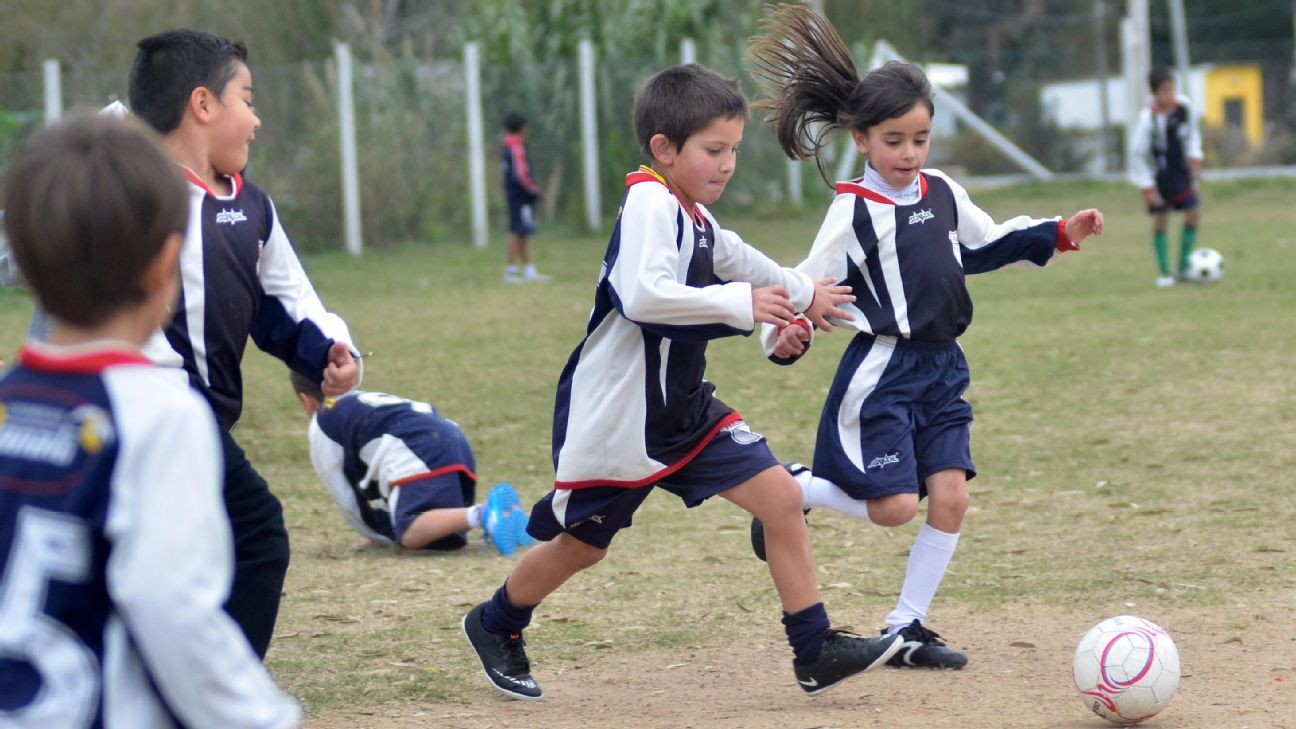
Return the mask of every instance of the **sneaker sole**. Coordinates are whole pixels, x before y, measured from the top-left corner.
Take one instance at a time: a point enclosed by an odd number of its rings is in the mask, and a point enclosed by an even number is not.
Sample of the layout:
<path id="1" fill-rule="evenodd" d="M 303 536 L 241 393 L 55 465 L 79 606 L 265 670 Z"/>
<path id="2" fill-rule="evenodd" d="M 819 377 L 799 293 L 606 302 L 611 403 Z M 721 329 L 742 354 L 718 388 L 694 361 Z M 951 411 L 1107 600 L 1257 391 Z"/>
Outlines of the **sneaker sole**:
<path id="1" fill-rule="evenodd" d="M 857 673 L 846 676 L 833 683 L 818 688 L 812 691 L 805 691 L 807 696 L 818 696 L 834 688 L 854 676 L 872 671 L 879 666 L 884 664 L 901 649 L 904 641 L 900 636 L 895 636 L 896 640 L 876 659 L 866 667 Z M 806 687 L 802 684 L 803 691 Z"/>
<path id="2" fill-rule="evenodd" d="M 517 693 L 510 690 L 497 684 L 491 676 L 485 664 L 477 650 L 473 644 L 466 625 L 468 615 L 466 614 L 461 620 L 461 629 L 474 654 L 478 659 L 479 664 L 482 668 L 483 675 L 487 680 L 489 685 L 510 698 L 523 701 L 540 701 L 543 696 L 529 696 Z"/>

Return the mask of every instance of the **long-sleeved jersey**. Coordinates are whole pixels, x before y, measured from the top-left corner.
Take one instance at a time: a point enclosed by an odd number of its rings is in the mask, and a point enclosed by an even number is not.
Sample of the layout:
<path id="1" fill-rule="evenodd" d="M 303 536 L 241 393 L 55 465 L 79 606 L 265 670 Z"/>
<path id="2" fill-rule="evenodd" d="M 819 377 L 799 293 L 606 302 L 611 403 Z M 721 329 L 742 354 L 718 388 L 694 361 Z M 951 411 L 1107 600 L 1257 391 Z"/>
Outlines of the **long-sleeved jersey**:
<path id="1" fill-rule="evenodd" d="M 501 168 L 506 192 L 510 200 L 519 200 L 523 202 L 532 202 L 539 196 L 540 188 L 532 176 L 526 146 L 520 136 L 508 135 L 502 139 L 501 158 Z"/>
<path id="2" fill-rule="evenodd" d="M 964 189 L 939 170 L 923 170 L 919 180 L 921 196 L 913 205 L 900 205 L 863 185 L 861 180 L 837 183 L 837 193 L 807 257 L 796 269 L 814 279 L 831 278 L 851 287 L 857 301 L 837 307 L 854 316 L 854 320 L 833 323 L 865 333 L 926 341 L 952 341 L 964 332 L 972 320 L 973 305 L 965 284 L 965 274 L 987 272 L 1021 260 L 1042 267 L 1055 255 L 1059 238 L 1064 235 L 1062 221 L 1018 216 L 999 224 L 972 202 Z M 772 352 L 777 332 L 772 326 L 766 326 L 761 335 L 767 353 Z"/>
<path id="3" fill-rule="evenodd" d="M 558 383 L 553 426 L 553 451 L 558 489 L 605 485 L 634 487 L 652 484 L 687 463 L 720 428 L 739 417 L 714 395 L 715 387 L 704 380 L 706 344 L 711 339 L 750 332 L 753 328 L 752 288 L 783 284 L 798 312 L 810 306 L 815 292 L 811 278 L 780 266 L 735 234 L 721 228 L 701 204 L 688 211 L 653 170 L 643 168 L 627 176 L 628 188 L 604 258 L 585 338 L 571 355 Z"/>
<path id="4" fill-rule="evenodd" d="M 342 318 L 326 311 L 305 273 L 281 225 L 269 196 L 237 175 L 230 178 L 231 195 L 218 196 L 187 168 L 183 168 L 190 182 L 190 218 L 180 256 L 182 291 L 175 313 L 165 332 L 154 336 L 144 352 L 159 365 L 184 368 L 190 383 L 208 399 L 223 424 L 229 428 L 238 420 L 242 409 L 243 389 L 240 365 L 249 334 L 258 347 L 288 364 L 293 369 L 319 383 L 333 341 L 352 342 Z"/>
<path id="5" fill-rule="evenodd" d="M 295 727 L 300 714 L 295 702 L 279 692 L 233 621 L 223 610 L 232 577 L 232 545 L 220 492 L 221 454 L 214 418 L 200 397 L 134 352 L 110 346 L 54 347 L 31 344 L 20 353 L 20 362 L 0 380 L 0 707 L 4 726 L 37 728 L 172 727 Z"/>
<path id="6" fill-rule="evenodd" d="M 441 416 L 432 405 L 378 392 L 354 391 L 342 397 L 328 400 L 312 420 L 309 431 L 312 464 L 349 525 L 366 537 L 385 544 L 397 541 L 389 502 L 394 488 L 450 473 L 458 473 L 468 502 L 476 480 L 475 458 L 458 424 Z"/>
<path id="7" fill-rule="evenodd" d="M 1140 114 L 1132 142 L 1131 182 L 1141 189 L 1157 188 L 1162 196 L 1168 199 L 1191 189 L 1193 184 L 1188 160 L 1201 160 L 1203 156 L 1201 139 L 1198 120 L 1187 98 L 1179 95 L 1175 108 L 1162 112 L 1153 104 L 1145 108 Z"/>

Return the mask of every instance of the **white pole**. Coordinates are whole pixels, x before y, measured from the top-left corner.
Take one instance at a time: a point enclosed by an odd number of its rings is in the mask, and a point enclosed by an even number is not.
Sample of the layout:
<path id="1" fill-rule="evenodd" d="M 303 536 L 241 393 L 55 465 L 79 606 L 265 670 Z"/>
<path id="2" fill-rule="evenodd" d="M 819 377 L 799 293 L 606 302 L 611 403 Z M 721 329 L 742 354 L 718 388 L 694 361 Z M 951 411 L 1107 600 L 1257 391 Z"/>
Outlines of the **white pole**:
<path id="1" fill-rule="evenodd" d="M 788 196 L 790 201 L 799 206 L 803 201 L 802 178 L 802 162 L 795 160 L 789 159 L 787 163 L 787 174 Z"/>
<path id="2" fill-rule="evenodd" d="M 464 52 L 469 159 L 471 207 L 471 223 L 473 243 L 476 248 L 485 248 L 488 243 L 486 186 L 484 160 L 485 155 L 482 122 L 482 101 L 481 96 L 479 42 L 470 42 L 465 45 Z"/>
<path id="3" fill-rule="evenodd" d="M 43 64 L 45 113 L 45 122 L 47 126 L 55 123 L 61 118 L 62 106 L 61 75 L 59 60 L 54 59 L 46 59 Z"/>
<path id="4" fill-rule="evenodd" d="M 353 256 L 359 256 L 362 251 L 361 215 L 358 185 L 358 170 L 353 92 L 352 57 L 347 43 L 335 42 L 334 47 L 338 71 L 338 101 L 344 228 L 345 249 Z"/>
<path id="5" fill-rule="evenodd" d="M 690 64 L 696 62 L 696 44 L 693 38 L 685 38 L 681 40 L 680 49 L 681 64 Z"/>
<path id="6" fill-rule="evenodd" d="M 1189 75 L 1190 59 L 1185 11 L 1182 0 L 1169 0 L 1168 4 L 1170 12 L 1172 28 L 1172 37 L 1176 66 L 1178 73 L 1178 82 L 1177 86 L 1180 92 L 1186 95 L 1192 103 L 1195 113 L 1200 114 L 1201 108 L 1193 93 Z"/>
<path id="7" fill-rule="evenodd" d="M 1135 18 L 1126 16 L 1121 22 L 1122 61 L 1126 95 L 1125 110 L 1125 165 L 1127 174 L 1132 172 L 1134 139 L 1137 129 L 1139 115 L 1145 104 L 1148 68 L 1144 64 L 1144 47 L 1147 36 L 1142 34 Z M 1146 0 L 1130 0 L 1131 12 L 1135 10 L 1134 6 L 1141 3 L 1146 11 Z"/>
<path id="8" fill-rule="evenodd" d="M 594 75 L 595 52 L 593 42 L 586 38 L 579 44 L 580 74 L 581 124 L 587 222 L 591 231 L 597 232 L 600 227 L 599 166 L 597 138 Z"/>

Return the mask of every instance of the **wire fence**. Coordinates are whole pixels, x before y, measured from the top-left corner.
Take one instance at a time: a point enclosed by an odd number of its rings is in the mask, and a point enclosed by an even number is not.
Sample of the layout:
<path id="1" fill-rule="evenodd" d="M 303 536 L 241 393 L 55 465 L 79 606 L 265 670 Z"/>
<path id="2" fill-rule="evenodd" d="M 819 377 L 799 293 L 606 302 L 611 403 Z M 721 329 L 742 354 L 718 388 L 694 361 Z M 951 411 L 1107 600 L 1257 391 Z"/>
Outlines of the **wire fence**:
<path id="1" fill-rule="evenodd" d="M 425 59 L 409 56 L 355 64 L 354 97 L 364 242 L 370 248 L 413 242 L 469 241 L 471 205 L 463 60 L 456 58 Z M 246 176 L 271 194 L 297 247 L 308 250 L 339 249 L 343 233 L 336 66 L 332 58 L 287 65 L 253 66 L 257 113 L 262 118 Z M 484 64 L 481 74 L 489 218 L 493 241 L 502 241 L 507 221 L 498 162 L 503 118 L 513 110 L 529 118 L 531 166 L 544 191 L 542 223 L 553 227 L 578 226 L 584 221 L 578 60 L 573 57 L 524 67 Z M 677 60 L 646 57 L 597 58 L 595 70 L 599 181 L 604 219 L 610 219 L 620 200 L 624 174 L 642 161 L 632 129 L 631 106 L 634 92 L 645 76 Z M 1028 83 L 1007 83 L 991 103 L 979 104 L 990 123 L 1056 173 L 1075 172 L 1092 166 L 1097 151 L 1092 134 L 1052 126 L 1041 108 L 1039 89 L 1051 79 L 1041 72 Z M 758 113 L 754 113 L 745 132 L 738 173 L 720 204 L 721 209 L 773 214 L 793 207 L 788 164 Z M 40 73 L 0 73 L 0 181 L 18 143 L 45 122 L 43 81 Z M 964 174 L 1001 174 L 1020 171 L 982 139 L 958 124 L 937 125 L 929 165 Z M 126 94 L 126 71 L 67 68 L 61 79 L 65 109 L 96 109 Z M 757 91 L 744 68 L 745 42 L 699 49 L 698 61 L 740 80 L 749 97 Z M 1254 164 L 1296 163 L 1296 146 L 1281 128 L 1270 143 L 1288 146 L 1252 156 Z M 827 192 L 813 163 L 797 166 L 807 205 L 819 206 Z M 1291 63 L 1261 49 L 1266 82 L 1289 69 Z M 973 83 L 958 93 L 990 93 Z"/>

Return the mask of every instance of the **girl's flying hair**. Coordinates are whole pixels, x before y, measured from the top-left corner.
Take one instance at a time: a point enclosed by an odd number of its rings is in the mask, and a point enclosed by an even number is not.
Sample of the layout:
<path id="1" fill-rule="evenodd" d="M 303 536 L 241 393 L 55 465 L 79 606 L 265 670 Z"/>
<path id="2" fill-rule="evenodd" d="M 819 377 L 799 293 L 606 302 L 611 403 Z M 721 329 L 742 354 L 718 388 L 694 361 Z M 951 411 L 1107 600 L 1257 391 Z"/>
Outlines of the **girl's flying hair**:
<path id="1" fill-rule="evenodd" d="M 852 129 L 864 133 L 877 123 L 903 115 L 919 103 L 934 113 L 931 86 L 921 69 L 911 64 L 890 61 L 861 78 L 848 47 L 825 16 L 813 7 L 801 5 L 779 5 L 761 22 L 765 34 L 752 39 L 748 54 L 754 65 L 753 73 L 766 95 L 753 106 L 771 112 L 767 119 L 774 124 L 779 145 L 789 158 L 799 160 L 814 158 L 824 180 L 831 185 L 820 150 L 830 143 L 829 134 L 839 129 Z"/>

